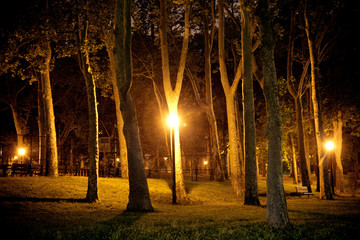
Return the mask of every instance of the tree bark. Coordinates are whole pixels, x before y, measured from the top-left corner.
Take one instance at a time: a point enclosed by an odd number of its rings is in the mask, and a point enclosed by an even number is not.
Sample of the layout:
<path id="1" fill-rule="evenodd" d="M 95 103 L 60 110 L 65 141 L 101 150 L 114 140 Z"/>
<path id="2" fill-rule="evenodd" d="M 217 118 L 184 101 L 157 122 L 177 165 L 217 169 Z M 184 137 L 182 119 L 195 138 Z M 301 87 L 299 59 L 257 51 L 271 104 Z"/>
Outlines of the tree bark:
<path id="1" fill-rule="evenodd" d="M 43 176 L 47 175 L 46 174 L 46 131 L 45 110 L 44 98 L 43 89 L 43 79 L 41 78 L 39 79 L 38 80 L 38 123 L 39 143 L 39 154 L 40 174 Z"/>
<path id="2" fill-rule="evenodd" d="M 44 87 L 43 91 L 44 95 L 45 115 L 46 127 L 46 156 L 47 160 L 46 169 L 46 175 L 54 177 L 58 176 L 58 162 L 57 141 L 55 123 L 55 119 L 52 94 L 50 78 L 50 68 L 51 52 L 50 41 L 44 41 L 42 47 L 46 54 L 42 67 L 41 78 Z"/>
<path id="3" fill-rule="evenodd" d="M 287 208 L 285 193 L 283 185 L 282 164 L 282 145 L 281 118 L 280 109 L 277 91 L 277 81 L 274 57 L 274 43 L 270 16 L 268 10 L 268 1 L 260 1 L 258 8 L 259 25 L 262 44 L 262 49 L 261 53 L 263 65 L 264 85 L 264 93 L 266 101 L 267 117 L 268 158 L 267 191 L 267 219 L 270 224 L 277 226 L 286 226 L 290 224 Z"/>
<path id="4" fill-rule="evenodd" d="M 258 196 L 257 172 L 256 149 L 255 119 L 255 113 L 253 93 L 253 81 L 252 74 L 253 76 L 252 61 L 252 47 L 250 31 L 250 18 L 248 1 L 242 0 L 240 2 L 242 17 L 242 41 L 243 65 L 244 77 L 242 85 L 243 109 L 244 133 L 245 167 L 245 199 L 244 201 L 245 205 L 261 205 Z"/>
<path id="5" fill-rule="evenodd" d="M 117 127 L 118 133 L 119 149 L 119 153 L 121 172 L 121 177 L 126 178 L 128 178 L 128 165 L 127 152 L 126 141 L 123 130 L 124 122 L 123 117 L 121 113 L 120 106 L 120 100 L 119 91 L 117 87 L 116 81 L 115 60 L 113 49 L 114 49 L 114 43 L 115 39 L 114 32 L 112 32 L 107 36 L 106 43 L 106 48 L 108 53 L 109 59 L 110 68 L 112 73 L 112 84 L 116 111 Z"/>
<path id="6" fill-rule="evenodd" d="M 124 125 L 123 129 L 126 140 L 128 154 L 129 186 L 129 201 L 127 207 L 127 211 L 152 211 L 154 210 L 151 204 L 150 198 L 143 160 L 143 155 L 140 140 L 136 115 L 134 105 L 130 93 L 130 89 L 132 81 L 131 38 L 130 0 L 117 0 L 115 6 L 115 37 L 114 54 L 117 88 L 119 92 L 120 100 L 120 108 L 124 121 Z"/>
<path id="7" fill-rule="evenodd" d="M 298 184 L 298 180 L 297 165 L 297 160 L 296 156 L 295 145 L 293 137 L 293 135 L 290 131 L 289 136 L 289 138 L 291 143 L 293 156 L 293 170 L 292 168 L 293 172 L 293 182 L 294 184 Z"/>

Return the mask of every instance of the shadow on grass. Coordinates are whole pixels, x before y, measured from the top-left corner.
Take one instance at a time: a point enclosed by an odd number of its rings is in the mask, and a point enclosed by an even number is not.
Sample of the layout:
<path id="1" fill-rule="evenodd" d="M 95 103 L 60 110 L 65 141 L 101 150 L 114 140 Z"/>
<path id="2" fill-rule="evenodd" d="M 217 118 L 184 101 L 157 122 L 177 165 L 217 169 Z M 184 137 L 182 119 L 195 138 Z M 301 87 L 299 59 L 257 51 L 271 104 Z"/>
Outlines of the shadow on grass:
<path id="1" fill-rule="evenodd" d="M 147 214 L 147 212 L 134 212 L 125 210 L 120 214 L 106 221 L 102 222 L 96 227 L 88 228 L 80 232 L 73 232 L 69 239 L 128 239 L 133 239 L 135 238 L 134 234 L 136 233 L 137 221 L 143 216 Z"/>
<path id="2" fill-rule="evenodd" d="M 61 202 L 80 203 L 87 203 L 87 200 L 84 198 L 85 199 L 66 198 L 45 198 L 27 197 L 0 197 L 0 202 Z"/>

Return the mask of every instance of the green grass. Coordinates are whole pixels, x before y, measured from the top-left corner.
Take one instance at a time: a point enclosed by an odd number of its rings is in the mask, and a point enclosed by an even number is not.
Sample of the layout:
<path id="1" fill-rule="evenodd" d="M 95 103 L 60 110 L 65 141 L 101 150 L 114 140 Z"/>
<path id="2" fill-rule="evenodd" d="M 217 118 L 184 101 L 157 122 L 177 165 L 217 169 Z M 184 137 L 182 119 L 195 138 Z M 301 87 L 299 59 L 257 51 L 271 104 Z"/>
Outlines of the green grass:
<path id="1" fill-rule="evenodd" d="M 149 213 L 133 213 L 125 212 L 128 195 L 128 180 L 118 178 L 99 178 L 99 195 L 101 203 L 90 204 L 83 201 L 86 195 L 87 185 L 87 177 L 66 177 L 54 178 L 44 177 L 0 178 L 0 239 L 7 239 L 352 239 L 352 235 L 360 229 L 360 199 L 347 194 L 338 197 L 333 201 L 318 200 L 318 193 L 310 197 L 305 196 L 301 197 L 289 195 L 296 190 L 289 177 L 284 177 L 284 186 L 287 197 L 288 210 L 291 223 L 289 228 L 274 228 L 266 223 L 266 183 L 264 178 L 260 178 L 259 185 L 259 191 L 262 207 L 244 206 L 243 199 L 236 198 L 233 193 L 229 182 L 211 182 L 202 177 L 200 181 L 186 181 L 189 198 L 188 203 L 175 205 L 171 204 L 171 191 L 168 180 L 160 179 L 148 179 L 151 198 L 155 212 Z"/>

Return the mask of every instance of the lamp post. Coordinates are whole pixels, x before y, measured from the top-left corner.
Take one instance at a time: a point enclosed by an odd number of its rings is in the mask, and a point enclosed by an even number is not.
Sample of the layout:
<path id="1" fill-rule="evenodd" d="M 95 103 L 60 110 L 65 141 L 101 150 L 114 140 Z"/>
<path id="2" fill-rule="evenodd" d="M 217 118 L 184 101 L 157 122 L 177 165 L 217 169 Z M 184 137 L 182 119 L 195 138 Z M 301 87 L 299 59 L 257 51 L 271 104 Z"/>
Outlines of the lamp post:
<path id="1" fill-rule="evenodd" d="M 171 112 L 168 119 L 168 123 L 170 128 L 170 142 L 171 150 L 172 170 L 172 203 L 175 204 L 176 204 L 176 178 L 175 169 L 176 171 L 175 160 L 175 129 L 178 124 L 178 118 L 176 114 L 172 113 Z"/>
<path id="2" fill-rule="evenodd" d="M 333 158 L 332 154 L 335 147 L 335 145 L 332 141 L 328 141 L 325 143 L 325 147 L 327 150 L 329 155 L 330 163 L 331 164 L 330 167 L 330 173 L 331 185 L 331 189 L 333 194 L 335 193 L 334 190 L 334 175 L 333 162 Z"/>
<path id="3" fill-rule="evenodd" d="M 24 156 L 26 151 L 25 150 L 24 148 L 19 148 L 18 151 L 19 156 L 20 154 L 21 168 L 21 176 L 23 173 L 23 165 L 22 167 L 23 161 L 23 156 Z"/>

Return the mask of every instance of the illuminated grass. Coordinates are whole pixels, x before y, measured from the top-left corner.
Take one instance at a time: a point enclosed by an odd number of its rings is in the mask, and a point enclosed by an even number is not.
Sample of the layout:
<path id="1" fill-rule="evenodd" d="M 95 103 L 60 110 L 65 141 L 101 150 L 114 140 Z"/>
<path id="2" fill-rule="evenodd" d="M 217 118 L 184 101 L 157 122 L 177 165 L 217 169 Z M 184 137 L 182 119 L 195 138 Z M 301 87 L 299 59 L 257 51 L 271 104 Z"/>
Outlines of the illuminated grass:
<path id="1" fill-rule="evenodd" d="M 287 203 L 292 226 L 284 229 L 273 228 L 266 223 L 266 180 L 260 177 L 259 186 L 260 200 L 264 207 L 243 206 L 243 199 L 236 198 L 233 193 L 229 182 L 211 182 L 202 177 L 200 181 L 185 181 L 189 196 L 189 202 L 185 204 L 171 205 L 171 191 L 168 180 L 160 179 L 148 179 L 151 197 L 155 212 L 151 213 L 131 213 L 125 212 L 128 195 L 128 183 L 127 179 L 111 178 L 99 178 L 99 195 L 102 203 L 90 204 L 83 201 L 86 195 L 87 185 L 87 177 L 62 177 L 54 178 L 44 177 L 0 178 L 0 194 L 1 234 L 18 239 L 283 239 L 351 239 L 351 235 L 360 227 L 360 199 L 347 196 L 338 196 L 335 201 L 322 201 L 317 198 L 317 193 L 310 197 L 305 196 L 301 197 L 289 195 L 296 190 L 290 178 L 284 176 L 284 187 L 287 194 Z"/>

